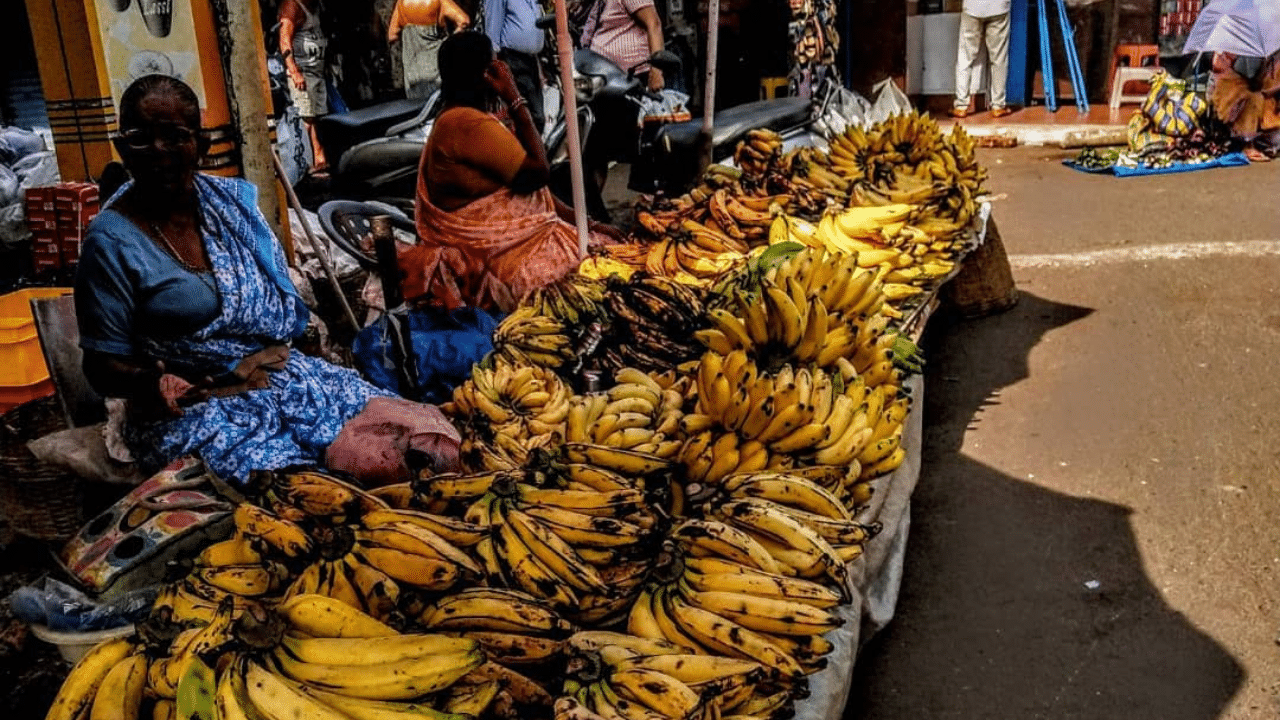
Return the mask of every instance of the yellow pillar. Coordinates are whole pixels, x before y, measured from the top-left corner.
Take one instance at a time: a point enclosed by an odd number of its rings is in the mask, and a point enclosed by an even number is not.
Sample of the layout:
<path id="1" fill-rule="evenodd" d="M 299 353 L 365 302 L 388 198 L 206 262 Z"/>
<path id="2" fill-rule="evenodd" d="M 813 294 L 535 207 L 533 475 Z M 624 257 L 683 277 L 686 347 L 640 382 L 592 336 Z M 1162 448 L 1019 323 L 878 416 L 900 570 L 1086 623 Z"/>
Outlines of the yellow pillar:
<path id="1" fill-rule="evenodd" d="M 114 104 L 101 53 L 93 51 L 97 40 L 97 21 L 93 7 L 80 0 L 25 0 L 37 55 L 37 60 L 61 176 L 63 181 L 87 181 L 97 177 L 114 156 L 109 137 L 116 127 Z"/>

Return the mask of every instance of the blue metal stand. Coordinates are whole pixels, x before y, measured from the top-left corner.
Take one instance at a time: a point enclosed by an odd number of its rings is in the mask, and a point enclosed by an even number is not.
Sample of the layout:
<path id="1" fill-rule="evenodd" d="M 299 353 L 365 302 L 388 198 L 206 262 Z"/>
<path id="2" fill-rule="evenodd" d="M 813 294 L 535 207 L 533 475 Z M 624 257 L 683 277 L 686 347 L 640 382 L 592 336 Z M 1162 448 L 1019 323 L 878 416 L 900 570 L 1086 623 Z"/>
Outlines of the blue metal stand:
<path id="1" fill-rule="evenodd" d="M 1053 69 L 1048 19 L 1046 7 L 1049 0 L 1039 0 L 1037 10 L 1037 20 L 1039 32 L 1039 47 L 1044 91 L 1046 105 L 1051 112 L 1056 112 L 1057 108 L 1056 85 Z"/>
<path id="2" fill-rule="evenodd" d="M 1086 114 L 1089 110 L 1087 91 L 1074 42 L 1074 32 L 1068 17 L 1064 0 L 1057 0 L 1057 8 L 1063 36 L 1064 48 L 1076 104 L 1078 111 Z"/>
<path id="3" fill-rule="evenodd" d="M 1028 17 L 1029 11 L 1028 0 L 1012 0 L 1010 15 L 1009 70 L 1006 92 L 1009 103 L 1013 105 L 1026 106 L 1031 103 L 1031 84 L 1028 75 L 1030 68 L 1028 61 L 1029 38 Z"/>

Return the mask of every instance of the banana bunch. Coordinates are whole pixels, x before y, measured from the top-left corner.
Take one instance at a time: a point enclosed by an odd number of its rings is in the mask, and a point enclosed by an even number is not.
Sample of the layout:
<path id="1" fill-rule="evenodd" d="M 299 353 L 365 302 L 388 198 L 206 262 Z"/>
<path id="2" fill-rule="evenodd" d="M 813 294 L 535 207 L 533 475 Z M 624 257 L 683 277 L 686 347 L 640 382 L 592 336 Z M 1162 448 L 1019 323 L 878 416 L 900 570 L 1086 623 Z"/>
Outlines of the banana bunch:
<path id="1" fill-rule="evenodd" d="M 912 221 L 949 221 L 961 229 L 972 220 L 977 210 L 976 198 L 982 194 L 986 173 L 976 160 L 976 143 L 960 125 L 955 126 L 949 135 L 943 135 L 937 124 L 928 116 L 913 112 L 892 117 L 865 129 L 852 125 L 842 134 L 831 139 L 828 159 L 831 170 L 853 182 L 851 204 L 872 205 L 903 203 L 921 206 Z"/>
<path id="2" fill-rule="evenodd" d="M 646 717 L 688 720 L 720 716 L 706 706 L 703 695 L 675 676 L 656 668 L 660 663 L 640 661 L 624 646 L 604 646 L 597 650 L 589 650 L 574 646 L 563 688 L 567 697 L 578 703 L 588 712 L 601 717 Z"/>
<path id="3" fill-rule="evenodd" d="M 455 634 L 477 642 L 489 660 L 508 667 L 557 662 L 563 650 L 563 639 L 575 629 L 546 602 L 521 591 L 501 588 L 470 588 L 443 597 L 424 608 L 418 618 L 419 625 L 432 632 Z"/>
<path id="4" fill-rule="evenodd" d="M 489 586 L 519 589 L 561 610 L 577 610 L 583 596 L 615 597 L 619 589 L 610 587 L 599 569 L 621 561 L 644 537 L 655 520 L 642 492 L 634 488 L 605 492 L 540 488 L 506 477 L 493 483 L 490 491 L 467 509 L 466 520 L 489 528 L 489 534 L 474 546 L 473 551 L 481 559 Z"/>
<path id="5" fill-rule="evenodd" d="M 517 308 L 499 323 L 493 334 L 494 353 L 497 358 L 513 366 L 523 366 L 534 365 L 552 369 L 557 369 L 573 361 L 576 355 L 573 339 L 569 335 L 566 324 L 555 316 L 544 314 L 532 304 L 526 304 Z M 541 295 L 538 299 L 540 305 L 543 298 Z"/>
<path id="6" fill-rule="evenodd" d="M 207 623 L 211 621 L 223 601 L 229 599 L 233 604 L 234 613 L 241 615 L 257 607 L 260 599 L 241 596 L 205 582 L 192 574 L 186 577 L 161 587 L 152 606 L 151 616 L 164 618 L 179 622 Z"/>
<path id="7" fill-rule="evenodd" d="M 700 704 L 715 716 L 785 717 L 789 706 L 790 693 L 772 670 L 753 660 L 702 654 L 688 654 L 684 648 L 664 640 L 606 631 L 581 631 L 568 639 L 570 677 L 566 680 L 564 690 L 569 693 L 557 699 L 557 718 L 565 716 L 579 718 L 629 716 L 627 706 L 614 700 L 613 696 L 647 710 L 644 717 L 671 717 L 692 699 L 673 680 L 693 691 Z M 632 686 L 642 678 L 653 680 L 648 692 Z M 591 688 L 594 683 L 603 683 L 609 687 Z M 765 699 L 777 705 L 766 706 Z M 610 712 L 616 707 L 621 713 Z M 622 674 L 614 681 L 614 674 Z"/>
<path id="8" fill-rule="evenodd" d="M 532 290 L 520 306 L 533 308 L 535 314 L 558 319 L 575 339 L 580 338 L 587 327 L 594 323 L 609 323 L 608 313 L 603 306 L 605 286 L 602 281 L 609 273 L 593 278 L 584 272 L 569 274 L 551 283 Z"/>
<path id="9" fill-rule="evenodd" d="M 650 248 L 644 267 L 649 274 L 673 279 L 682 284 L 696 286 L 705 286 L 713 279 L 729 270 L 744 259 L 748 248 L 744 242 L 734 238 L 717 228 L 713 228 L 691 219 L 682 220 L 676 231 L 668 234 Z"/>
<path id="10" fill-rule="evenodd" d="M 843 623 L 831 610 L 843 600 L 844 566 L 828 567 L 824 563 L 840 561 L 830 549 L 812 549 L 822 542 L 788 524 L 786 540 L 778 536 L 781 524 L 765 530 L 759 517 L 733 525 L 716 520 L 686 520 L 672 528 L 653 573 L 656 581 L 644 586 L 628 617 L 627 632 L 634 636 L 665 640 L 690 653 L 757 661 L 783 678 L 793 680 L 821 669 L 832 646 L 822 635 Z M 801 577 L 800 556 L 807 556 L 811 562 L 802 569 L 814 578 Z"/>
<path id="11" fill-rule="evenodd" d="M 615 275 L 624 281 L 629 279 L 634 272 L 645 264 L 649 251 L 647 246 L 642 246 L 642 251 L 639 255 L 638 262 L 633 264 L 607 255 L 593 255 L 586 258 L 580 263 L 577 269 L 578 275 L 588 279 L 603 280 Z"/>
<path id="12" fill-rule="evenodd" d="M 624 368 L 613 375 L 618 384 L 606 391 L 572 398 L 565 428 L 565 441 L 569 443 L 585 443 L 632 450 L 670 460 L 677 454 L 681 444 L 678 438 L 679 423 L 683 415 L 684 394 L 681 389 L 685 384 L 682 380 L 678 387 L 663 387 L 646 373 L 634 368 Z M 610 486 L 617 484 L 611 479 L 605 479 L 605 483 Z M 589 478 L 584 484 L 597 487 Z"/>
<path id="13" fill-rule="evenodd" d="M 542 366 L 512 362 L 500 356 L 492 358 L 492 369 L 480 364 L 473 366 L 471 377 L 455 389 L 452 402 L 441 407 L 459 425 L 471 431 L 462 433 L 466 441 L 462 450 L 464 464 L 481 467 L 523 465 L 532 449 L 550 444 L 553 436 L 562 435 L 571 393 L 567 386 L 553 370 Z M 496 459 L 487 458 L 486 453 L 498 455 Z"/>
<path id="14" fill-rule="evenodd" d="M 839 499 L 842 505 L 854 512 L 869 504 L 874 493 L 874 486 L 869 479 L 861 479 L 861 467 L 855 463 L 847 466 L 821 465 L 796 465 L 786 470 L 787 474 L 804 478 L 816 484 Z"/>
<path id="15" fill-rule="evenodd" d="M 823 249 L 833 254 L 849 254 L 854 256 L 859 267 L 878 270 L 883 282 L 882 289 L 889 301 L 894 302 L 921 295 L 952 273 L 955 266 L 952 244 L 946 240 L 936 240 L 924 231 L 901 220 L 912 208 L 904 205 L 888 205 L 877 207 L 862 207 L 830 211 L 816 224 L 797 218 L 778 216 L 771 229 L 770 243 L 797 242 L 810 247 Z"/>
<path id="16" fill-rule="evenodd" d="M 766 129 L 755 129 L 748 132 L 745 140 L 741 141 L 735 149 L 733 157 L 736 165 L 741 169 L 745 178 L 760 178 L 776 168 L 782 157 L 783 138 L 777 133 Z"/>
<path id="17" fill-rule="evenodd" d="M 703 327 L 704 302 L 701 293 L 672 279 L 643 273 L 637 273 L 627 282 L 610 281 L 606 304 L 614 320 L 612 326 L 596 348 L 589 364 L 608 373 L 616 373 L 627 367 L 659 373 L 697 358 L 699 347 L 692 334 Z"/>
<path id="18" fill-rule="evenodd" d="M 268 509 L 280 517 L 305 524 L 310 521 L 318 521 L 327 524 L 340 524 L 372 510 L 386 507 L 385 503 L 360 487 L 327 473 L 316 470 L 288 470 L 284 471 L 255 471 L 250 478 L 250 485 L 260 493 L 256 504 Z"/>
<path id="19" fill-rule="evenodd" d="M 145 689 L 147 697 L 176 701 L 181 680 L 194 663 L 215 659 L 222 653 L 238 645 L 240 641 L 237 634 L 238 622 L 243 615 L 236 612 L 233 601 L 229 599 L 223 601 L 215 615 L 206 624 L 181 631 L 168 642 L 152 642 L 151 654 L 154 658 L 146 668 Z"/>
<path id="20" fill-rule="evenodd" d="M 855 521 L 849 507 L 839 496 L 804 476 L 774 471 L 731 475 L 722 479 L 713 487 L 689 487 L 690 498 L 701 505 L 701 517 L 720 518 L 731 525 L 737 517 L 752 517 L 764 522 L 798 526 L 791 532 L 799 534 L 812 544 L 815 536 L 828 543 L 842 562 L 849 563 L 861 555 L 865 543 L 878 528 L 865 526 Z"/>

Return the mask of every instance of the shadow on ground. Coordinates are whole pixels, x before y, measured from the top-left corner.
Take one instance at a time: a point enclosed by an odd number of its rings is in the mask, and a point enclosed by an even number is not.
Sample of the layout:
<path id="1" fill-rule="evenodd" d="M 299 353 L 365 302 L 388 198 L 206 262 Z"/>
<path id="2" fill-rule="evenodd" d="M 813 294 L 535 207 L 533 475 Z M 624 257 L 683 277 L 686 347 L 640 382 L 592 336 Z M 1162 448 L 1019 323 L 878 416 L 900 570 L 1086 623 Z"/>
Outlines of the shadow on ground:
<path id="1" fill-rule="evenodd" d="M 1213 720 L 1244 681 L 1241 667 L 1224 649 L 1168 606 L 1145 574 L 1125 506 L 1051 492 L 965 457 L 961 452 L 966 429 L 981 425 L 983 408 L 1000 402 L 1000 390 L 1028 376 L 1027 355 L 1046 333 L 1089 315 L 1093 311 L 1024 294 L 1018 305 L 1003 315 L 969 321 L 938 315 L 923 342 L 930 358 L 925 395 L 925 453 L 920 481 L 914 495 L 905 577 L 895 620 L 863 650 L 844 720 L 928 718 L 1019 720 Z M 1106 581 L 1094 590 L 1086 584 L 1096 577 Z"/>

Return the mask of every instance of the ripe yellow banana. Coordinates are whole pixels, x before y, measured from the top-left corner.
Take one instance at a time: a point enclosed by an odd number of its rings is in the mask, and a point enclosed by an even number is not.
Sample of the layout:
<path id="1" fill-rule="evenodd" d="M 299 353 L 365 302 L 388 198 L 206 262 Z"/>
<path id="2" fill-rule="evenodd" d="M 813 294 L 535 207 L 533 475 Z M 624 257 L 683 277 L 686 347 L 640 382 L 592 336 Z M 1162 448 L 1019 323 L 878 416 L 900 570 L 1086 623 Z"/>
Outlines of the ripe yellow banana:
<path id="1" fill-rule="evenodd" d="M 135 653 L 119 661 L 107 671 L 92 698 L 92 709 L 88 716 L 89 720 L 134 720 L 138 715 L 146 682 L 148 663 L 146 656 L 140 653 Z"/>
<path id="2" fill-rule="evenodd" d="M 304 717 L 310 720 L 337 720 L 346 717 L 343 713 L 317 700 L 302 690 L 299 686 L 272 672 L 267 670 L 257 663 L 251 661 L 246 663 L 245 676 L 246 697 L 256 712 L 266 720 L 297 720 Z"/>
<path id="3" fill-rule="evenodd" d="M 314 637 L 331 638 L 381 638 L 399 635 L 394 629 L 355 608 L 334 599 L 318 595 L 300 595 L 280 603 L 277 610 L 293 628 Z"/>

